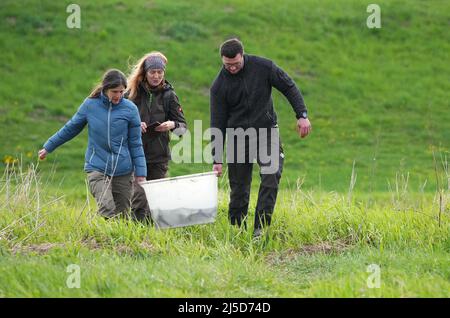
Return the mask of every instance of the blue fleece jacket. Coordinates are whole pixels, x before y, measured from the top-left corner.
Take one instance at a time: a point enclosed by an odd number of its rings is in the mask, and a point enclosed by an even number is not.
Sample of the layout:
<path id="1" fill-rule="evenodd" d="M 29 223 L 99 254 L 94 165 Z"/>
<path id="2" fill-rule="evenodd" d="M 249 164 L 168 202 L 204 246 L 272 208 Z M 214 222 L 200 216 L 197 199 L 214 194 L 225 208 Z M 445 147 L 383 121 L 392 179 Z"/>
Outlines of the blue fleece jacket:
<path id="1" fill-rule="evenodd" d="M 85 155 L 85 162 L 84 169 L 86 172 L 97 171 L 104 173 L 109 176 L 116 176 L 125 175 L 134 171 L 135 176 L 146 176 L 146 164 L 143 150 L 141 137 L 140 118 L 137 107 L 135 104 L 127 99 L 122 98 L 118 104 L 114 104 L 102 93 L 99 98 L 87 98 L 79 108 L 77 112 L 67 123 L 44 144 L 44 148 L 50 153 L 58 147 L 73 138 L 81 132 L 87 123 L 88 127 L 88 144 Z"/>

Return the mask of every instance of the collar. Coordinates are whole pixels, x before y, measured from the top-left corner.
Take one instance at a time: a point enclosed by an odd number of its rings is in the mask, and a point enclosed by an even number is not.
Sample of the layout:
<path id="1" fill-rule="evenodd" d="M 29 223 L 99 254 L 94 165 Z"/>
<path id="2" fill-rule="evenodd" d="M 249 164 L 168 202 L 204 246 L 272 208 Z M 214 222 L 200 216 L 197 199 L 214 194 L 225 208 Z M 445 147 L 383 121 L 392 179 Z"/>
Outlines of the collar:
<path id="1" fill-rule="evenodd" d="M 153 94 L 157 94 L 164 91 L 168 90 L 173 89 L 173 87 L 165 78 L 163 83 L 159 86 L 154 88 L 150 88 L 146 83 L 147 82 L 143 81 L 140 84 L 141 88 L 148 94 L 152 93 Z"/>
<path id="2" fill-rule="evenodd" d="M 112 103 L 112 101 L 110 101 L 108 97 L 102 92 L 104 91 L 101 91 L 100 96 L 100 98 L 103 104 L 107 106 L 109 106 L 111 104 L 113 106 L 115 106 L 121 103 L 124 97 L 122 96 L 117 104 Z"/>

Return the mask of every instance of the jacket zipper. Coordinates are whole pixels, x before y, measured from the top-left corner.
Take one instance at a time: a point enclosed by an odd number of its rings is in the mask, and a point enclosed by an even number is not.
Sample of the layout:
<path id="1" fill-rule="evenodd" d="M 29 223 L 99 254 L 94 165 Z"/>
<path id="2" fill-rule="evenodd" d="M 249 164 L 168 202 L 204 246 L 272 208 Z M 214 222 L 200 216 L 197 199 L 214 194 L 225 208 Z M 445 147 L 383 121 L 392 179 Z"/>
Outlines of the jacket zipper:
<path id="1" fill-rule="evenodd" d="M 153 95 L 150 91 L 150 99 L 148 108 L 149 112 L 149 115 L 150 117 L 150 113 L 153 99 Z"/>
<path id="2" fill-rule="evenodd" d="M 111 165 L 112 168 L 114 165 L 114 156 L 111 145 L 110 134 L 110 126 L 111 114 L 112 108 L 112 104 L 111 100 L 109 104 L 108 117 L 108 135 L 107 133 L 108 139 L 108 145 L 110 149 L 112 158 Z"/>
<path id="3" fill-rule="evenodd" d="M 245 101 L 247 112 L 247 127 L 245 128 L 249 128 L 250 126 L 250 109 L 248 100 L 249 94 L 248 95 L 248 90 L 244 77 L 245 74 L 242 74 L 242 82 L 244 87 L 244 91 Z"/>

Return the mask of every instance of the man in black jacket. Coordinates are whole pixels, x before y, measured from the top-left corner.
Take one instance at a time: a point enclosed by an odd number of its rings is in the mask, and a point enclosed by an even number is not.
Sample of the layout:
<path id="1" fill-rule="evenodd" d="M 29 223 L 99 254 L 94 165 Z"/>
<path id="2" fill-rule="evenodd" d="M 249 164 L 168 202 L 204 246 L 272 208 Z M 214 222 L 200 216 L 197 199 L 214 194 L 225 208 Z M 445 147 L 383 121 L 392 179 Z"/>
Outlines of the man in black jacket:
<path id="1" fill-rule="evenodd" d="M 255 159 L 260 167 L 260 175 L 261 181 L 255 214 L 254 237 L 260 237 L 263 227 L 270 225 L 276 199 L 283 166 L 284 156 L 278 132 L 277 116 L 273 106 L 273 102 L 271 94 L 272 87 L 278 89 L 289 101 L 296 115 L 298 132 L 303 139 L 311 132 L 311 125 L 307 115 L 307 110 L 300 92 L 296 85 L 286 73 L 270 60 L 261 57 L 244 54 L 243 45 L 238 39 L 234 38 L 224 42 L 221 46 L 220 50 L 223 66 L 213 83 L 210 92 L 210 103 L 211 127 L 221 133 L 212 135 L 213 154 L 214 162 L 213 169 L 219 177 L 222 173 L 222 160 L 223 142 L 227 133 L 227 156 L 228 172 L 231 191 L 230 195 L 229 214 L 231 224 L 240 226 L 245 223 L 248 210 L 253 163 Z M 269 160 L 263 160 L 266 155 L 270 156 Z"/>

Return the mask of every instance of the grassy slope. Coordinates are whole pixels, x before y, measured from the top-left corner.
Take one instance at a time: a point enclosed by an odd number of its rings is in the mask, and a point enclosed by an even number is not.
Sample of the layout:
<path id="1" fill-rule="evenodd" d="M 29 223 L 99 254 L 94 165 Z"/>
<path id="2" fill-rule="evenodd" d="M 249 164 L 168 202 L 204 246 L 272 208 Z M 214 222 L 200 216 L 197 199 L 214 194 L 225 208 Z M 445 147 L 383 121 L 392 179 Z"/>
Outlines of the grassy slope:
<path id="1" fill-rule="evenodd" d="M 150 50 L 161 50 L 169 56 L 168 78 L 173 82 L 182 101 L 190 126 L 197 119 L 203 120 L 203 129 L 208 126 L 208 89 L 220 66 L 217 49 L 222 40 L 233 33 L 241 36 L 249 53 L 270 57 L 290 73 L 301 87 L 310 110 L 314 132 L 307 140 L 299 140 L 294 132 L 294 119 L 289 105 L 278 92 L 275 96 L 287 156 L 284 182 L 294 182 L 299 177 L 305 177 L 305 187 L 341 191 L 347 189 L 354 159 L 358 176 L 357 190 L 386 191 L 397 173 L 410 174 L 411 187 L 416 190 L 428 180 L 425 191 L 433 191 L 433 149 L 448 154 L 450 137 L 448 104 L 449 36 L 447 31 L 449 4 L 444 1 L 382 1 L 382 30 L 369 30 L 365 25 L 367 16 L 365 4 L 358 1 L 322 1 L 320 5 L 313 1 L 284 1 L 274 4 L 268 1 L 214 1 L 196 1 L 190 4 L 179 1 L 134 1 L 134 6 L 117 1 L 90 2 L 79 1 L 82 11 L 82 26 L 80 30 L 66 28 L 65 3 L 46 1 L 28 1 L 26 5 L 12 1 L 2 1 L 0 17 L 1 72 L 0 93 L 1 157 L 21 154 L 29 162 L 46 139 L 73 114 L 93 85 L 107 68 L 116 67 L 126 71 L 128 64 Z M 67 176 L 63 186 L 72 188 L 83 183 L 82 165 L 85 134 L 59 150 L 40 166 L 47 172 L 56 160 L 58 176 Z M 206 164 L 172 165 L 172 176 L 209 170 Z M 31 158 L 26 157 L 27 152 L 34 154 Z"/>

